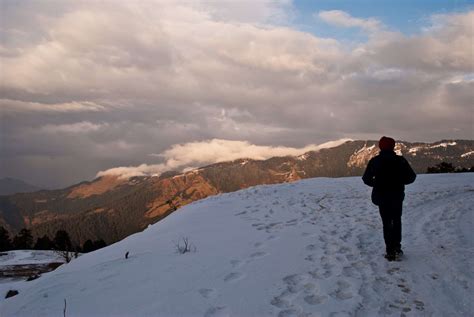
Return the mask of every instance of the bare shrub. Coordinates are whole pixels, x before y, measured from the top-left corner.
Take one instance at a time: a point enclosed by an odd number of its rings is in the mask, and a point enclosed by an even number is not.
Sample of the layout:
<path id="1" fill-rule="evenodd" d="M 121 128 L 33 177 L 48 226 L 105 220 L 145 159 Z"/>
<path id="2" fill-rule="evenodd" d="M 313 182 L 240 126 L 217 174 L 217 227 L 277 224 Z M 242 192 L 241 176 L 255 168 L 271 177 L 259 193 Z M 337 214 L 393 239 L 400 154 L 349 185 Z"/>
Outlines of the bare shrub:
<path id="1" fill-rule="evenodd" d="M 61 257 L 61 258 L 65 260 L 66 263 L 68 263 L 72 260 L 74 253 L 71 251 L 54 250 L 56 251 L 54 252 Z"/>
<path id="2" fill-rule="evenodd" d="M 175 247 L 176 251 L 180 254 L 184 254 L 188 252 L 196 252 L 196 247 L 190 242 L 188 237 L 183 237 L 182 239 L 177 242 L 175 242 Z"/>
<path id="3" fill-rule="evenodd" d="M 167 200 L 166 203 L 171 207 L 169 208 L 173 211 L 176 211 L 178 208 L 178 206 L 174 203 L 172 199 Z"/>

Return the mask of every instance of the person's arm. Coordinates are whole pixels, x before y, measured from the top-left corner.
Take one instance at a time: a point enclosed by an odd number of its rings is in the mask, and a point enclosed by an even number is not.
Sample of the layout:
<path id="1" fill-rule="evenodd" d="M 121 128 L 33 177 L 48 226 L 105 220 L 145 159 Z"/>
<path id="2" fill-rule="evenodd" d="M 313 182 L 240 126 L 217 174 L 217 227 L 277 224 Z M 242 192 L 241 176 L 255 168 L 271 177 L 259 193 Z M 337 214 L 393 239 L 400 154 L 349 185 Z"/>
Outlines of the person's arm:
<path id="1" fill-rule="evenodd" d="M 403 181 L 405 185 L 406 185 L 410 184 L 414 182 L 416 178 L 416 174 L 406 159 L 402 157 L 403 175 Z"/>
<path id="2" fill-rule="evenodd" d="M 367 185 L 371 187 L 373 187 L 375 184 L 375 180 L 374 178 L 375 176 L 373 164 L 374 164 L 372 159 L 369 162 L 362 178 L 363 182 Z"/>

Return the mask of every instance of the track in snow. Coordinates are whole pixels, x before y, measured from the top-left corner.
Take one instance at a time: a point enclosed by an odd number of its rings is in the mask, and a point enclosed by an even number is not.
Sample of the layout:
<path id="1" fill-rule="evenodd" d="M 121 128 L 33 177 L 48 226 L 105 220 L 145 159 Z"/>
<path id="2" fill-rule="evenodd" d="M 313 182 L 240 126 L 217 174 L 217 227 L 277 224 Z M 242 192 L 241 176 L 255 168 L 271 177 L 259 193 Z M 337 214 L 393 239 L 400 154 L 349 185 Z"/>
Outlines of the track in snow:
<path id="1" fill-rule="evenodd" d="M 472 291 L 473 247 L 472 234 L 474 195 L 465 194 L 473 191 L 472 187 L 443 189 L 437 187 L 409 192 L 404 208 L 403 222 L 405 253 L 402 262 L 388 263 L 382 257 L 385 249 L 382 236 L 382 225 L 376 207 L 371 204 L 365 191 L 357 183 L 344 184 L 344 195 L 335 195 L 328 192 L 317 194 L 300 191 L 286 202 L 275 197 L 271 205 L 246 206 L 250 211 L 236 214 L 251 222 L 254 229 L 266 231 L 270 240 L 291 227 L 301 227 L 311 224 L 315 228 L 301 232 L 306 241 L 304 260 L 311 263 L 311 270 L 292 274 L 282 277 L 282 291 L 271 299 L 271 304 L 279 309 L 278 316 L 311 316 L 316 305 L 318 312 L 327 312 L 331 315 L 364 316 L 375 314 L 380 315 L 467 315 L 473 312 L 473 307 L 468 295 Z M 274 209 L 292 210 L 292 219 L 274 222 Z"/>
<path id="2" fill-rule="evenodd" d="M 469 315 L 474 309 L 471 301 L 473 274 L 473 222 L 474 191 L 472 175 L 423 175 L 412 185 L 408 187 L 403 216 L 403 244 L 405 256 L 402 262 L 387 262 L 383 257 L 384 249 L 381 221 L 377 209 L 370 201 L 370 189 L 364 186 L 359 178 L 331 179 L 310 179 L 290 184 L 263 186 L 209 198 L 183 208 L 159 223 L 114 245 L 84 256 L 36 281 L 30 289 L 11 299 L 0 310 L 0 314 L 27 316 L 33 314 L 44 316 L 61 314 L 63 298 L 67 298 L 71 315 L 99 315 L 234 316 L 419 316 L 427 315 L 440 316 Z M 173 242 L 186 235 L 197 248 L 197 252 L 179 256 L 172 250 Z M 125 251 L 131 251 L 131 259 L 123 260 Z"/>

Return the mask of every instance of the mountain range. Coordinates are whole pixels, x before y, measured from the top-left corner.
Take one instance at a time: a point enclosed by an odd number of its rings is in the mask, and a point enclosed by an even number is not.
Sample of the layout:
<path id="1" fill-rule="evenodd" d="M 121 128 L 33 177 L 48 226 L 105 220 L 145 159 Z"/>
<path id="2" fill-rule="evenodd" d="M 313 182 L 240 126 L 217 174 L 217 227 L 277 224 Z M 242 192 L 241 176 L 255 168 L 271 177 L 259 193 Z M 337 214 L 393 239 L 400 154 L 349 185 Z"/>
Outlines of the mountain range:
<path id="1" fill-rule="evenodd" d="M 240 159 L 229 162 L 218 163 L 185 172 L 170 171 L 157 176 L 140 176 L 126 179 L 116 175 L 109 175 L 58 190 L 43 190 L 31 193 L 19 193 L 0 197 L 0 224 L 13 234 L 25 227 L 31 229 L 34 237 L 46 235 L 53 237 L 57 230 L 66 230 L 75 244 L 81 244 L 88 239 L 103 239 L 109 244 L 135 233 L 162 219 L 182 206 L 203 198 L 221 193 L 231 192 L 257 185 L 290 182 L 305 178 L 358 176 L 362 174 L 369 160 L 378 153 L 377 141 L 349 141 L 335 147 L 308 152 L 298 156 L 275 157 L 265 160 Z M 395 151 L 405 156 L 417 173 L 424 173 L 428 168 L 443 161 L 452 163 L 456 167 L 471 168 L 474 164 L 474 140 L 444 140 L 432 143 L 420 143 L 398 142 Z"/>
<path id="2" fill-rule="evenodd" d="M 0 195 L 9 195 L 19 193 L 33 192 L 42 189 L 38 187 L 17 179 L 7 177 L 5 178 L 0 179 Z"/>

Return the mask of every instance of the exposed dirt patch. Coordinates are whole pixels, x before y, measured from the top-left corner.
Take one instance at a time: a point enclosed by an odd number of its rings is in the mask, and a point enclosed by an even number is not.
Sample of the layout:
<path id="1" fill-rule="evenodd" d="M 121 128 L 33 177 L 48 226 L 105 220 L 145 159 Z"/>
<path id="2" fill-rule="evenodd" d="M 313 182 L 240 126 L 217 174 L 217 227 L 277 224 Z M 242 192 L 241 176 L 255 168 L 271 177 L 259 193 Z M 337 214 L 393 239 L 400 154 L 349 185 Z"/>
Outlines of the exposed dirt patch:
<path id="1" fill-rule="evenodd" d="M 213 195 L 217 194 L 218 190 L 207 181 L 202 176 L 195 172 L 188 172 L 188 173 L 170 178 L 160 180 L 155 186 L 162 189 L 161 194 L 147 207 L 149 208 L 145 215 L 148 218 L 156 218 L 170 212 L 174 206 L 178 208 L 197 200 Z"/>
<path id="2" fill-rule="evenodd" d="M 127 181 L 126 179 L 122 179 L 117 176 L 103 176 L 98 179 L 90 183 L 84 184 L 74 188 L 69 194 L 66 198 L 85 198 L 94 195 L 99 195 L 106 192 L 111 190 Z"/>
<path id="3" fill-rule="evenodd" d="M 25 224 L 27 224 L 30 226 L 32 226 L 51 221 L 63 218 L 67 218 L 67 215 L 62 215 L 48 211 L 49 210 L 42 210 L 30 218 L 24 218 Z"/>
<path id="4" fill-rule="evenodd" d="M 60 262 L 51 262 L 53 263 L 31 264 L 24 264 L 18 265 L 2 266 L 0 270 L 0 278 L 25 278 L 52 271 L 64 263 Z"/>

